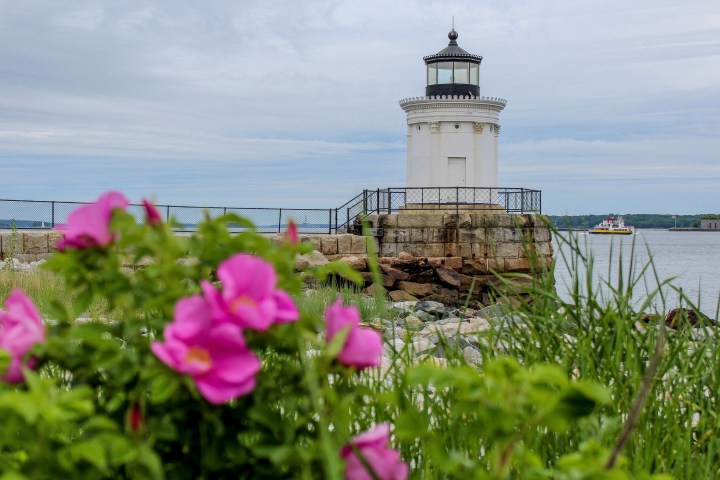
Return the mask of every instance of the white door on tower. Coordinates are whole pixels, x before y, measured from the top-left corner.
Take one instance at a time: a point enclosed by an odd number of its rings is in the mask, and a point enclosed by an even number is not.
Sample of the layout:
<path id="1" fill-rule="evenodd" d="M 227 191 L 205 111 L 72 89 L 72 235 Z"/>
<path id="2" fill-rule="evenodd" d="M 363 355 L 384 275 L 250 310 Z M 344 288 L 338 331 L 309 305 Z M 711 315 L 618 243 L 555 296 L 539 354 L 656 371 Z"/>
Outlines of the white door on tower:
<path id="1" fill-rule="evenodd" d="M 466 157 L 448 157 L 448 186 L 453 187 L 465 187 L 466 183 Z"/>

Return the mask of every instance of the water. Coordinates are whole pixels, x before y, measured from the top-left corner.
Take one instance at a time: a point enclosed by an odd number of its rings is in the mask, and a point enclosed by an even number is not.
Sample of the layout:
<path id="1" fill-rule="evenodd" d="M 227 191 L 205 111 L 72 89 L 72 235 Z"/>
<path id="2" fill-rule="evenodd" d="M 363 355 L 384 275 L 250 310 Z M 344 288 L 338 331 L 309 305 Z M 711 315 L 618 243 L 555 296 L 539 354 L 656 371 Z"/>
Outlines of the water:
<path id="1" fill-rule="evenodd" d="M 634 235 L 623 236 L 611 235 L 591 235 L 584 233 L 572 233 L 578 236 L 581 252 L 591 251 L 594 257 L 594 273 L 596 277 L 595 285 L 601 285 L 597 280 L 609 280 L 612 285 L 617 285 L 619 267 L 622 266 L 625 280 L 632 260 L 637 272 L 652 259 L 658 277 L 661 281 L 674 277 L 671 284 L 679 288 L 705 313 L 717 319 L 718 299 L 720 295 L 720 232 L 672 232 L 665 230 L 642 229 Z M 565 245 L 558 249 L 559 239 L 554 239 L 557 262 L 556 274 L 558 294 L 569 300 L 568 288 L 570 275 L 562 260 L 561 253 L 569 255 L 570 249 Z M 647 292 L 658 287 L 651 271 L 635 291 L 638 303 L 645 298 Z M 679 305 L 678 293 L 669 288 L 664 288 L 666 304 L 665 310 Z M 661 301 L 659 297 L 654 303 L 657 308 L 662 309 Z M 599 286 L 601 294 L 608 291 Z M 561 235 L 569 235 L 569 232 L 560 232 Z"/>

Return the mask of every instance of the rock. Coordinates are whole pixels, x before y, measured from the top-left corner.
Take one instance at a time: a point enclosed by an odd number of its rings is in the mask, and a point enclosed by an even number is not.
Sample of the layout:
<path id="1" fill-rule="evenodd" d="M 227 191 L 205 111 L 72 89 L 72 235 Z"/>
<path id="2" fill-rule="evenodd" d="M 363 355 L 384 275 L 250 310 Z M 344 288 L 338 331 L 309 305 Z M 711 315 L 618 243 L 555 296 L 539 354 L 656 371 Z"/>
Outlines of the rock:
<path id="1" fill-rule="evenodd" d="M 402 340 L 398 338 L 397 338 L 390 341 L 385 344 L 385 350 L 387 353 L 391 353 L 398 352 L 402 351 L 405 346 L 405 342 Z"/>
<path id="2" fill-rule="evenodd" d="M 416 310 L 422 311 L 431 314 L 436 315 L 439 319 L 445 312 L 445 307 L 442 303 L 433 301 L 420 301 L 415 306 Z"/>
<path id="3" fill-rule="evenodd" d="M 417 303 L 418 299 L 410 293 L 402 290 L 397 290 L 389 292 L 390 298 L 395 302 L 404 302 L 413 301 Z"/>
<path id="4" fill-rule="evenodd" d="M 302 269 L 318 267 L 329 263 L 326 257 L 319 251 L 316 250 L 312 252 L 304 255 L 298 255 L 295 260 L 296 271 L 300 269 L 296 268 L 300 265 L 304 267 Z"/>
<path id="5" fill-rule="evenodd" d="M 482 355 L 480 351 L 476 348 L 472 346 L 468 346 L 463 349 L 463 357 L 468 364 L 474 365 L 478 365 L 482 364 Z"/>
<path id="6" fill-rule="evenodd" d="M 458 323 L 464 321 L 464 320 L 458 317 L 454 317 L 450 316 L 452 317 L 447 317 L 442 319 L 435 322 L 435 325 L 444 325 L 450 323 Z"/>
<path id="7" fill-rule="evenodd" d="M 380 267 L 383 272 L 387 275 L 395 279 L 396 280 L 405 281 L 410 278 L 410 274 L 398 269 L 394 268 L 389 265 L 381 264 Z"/>
<path id="8" fill-rule="evenodd" d="M 423 284 L 412 282 L 405 281 L 401 281 L 397 283 L 397 287 L 401 290 L 415 297 L 420 296 L 420 297 L 429 295 L 433 293 L 433 284 Z"/>
<path id="9" fill-rule="evenodd" d="M 338 260 L 345 263 L 346 263 L 352 268 L 357 271 L 363 271 L 367 269 L 366 259 L 355 256 L 346 256 L 348 257 L 343 257 Z"/>
<path id="10" fill-rule="evenodd" d="M 476 312 L 480 317 L 490 319 L 496 320 L 501 318 L 505 316 L 505 311 L 499 304 L 494 304 L 479 310 Z"/>
<path id="11" fill-rule="evenodd" d="M 301 271 L 306 270 L 309 266 L 309 261 L 306 255 L 302 255 L 298 254 L 295 258 L 294 265 L 294 270 L 297 271 Z"/>
<path id="12" fill-rule="evenodd" d="M 434 267 L 444 267 L 450 269 L 460 270 L 463 266 L 463 261 L 462 257 L 456 257 L 431 257 L 427 259 L 429 264 Z"/>
<path id="13" fill-rule="evenodd" d="M 435 349 L 435 345 L 427 339 L 419 338 L 421 339 L 415 339 L 410 345 L 410 351 L 416 356 L 428 353 Z"/>
<path id="14" fill-rule="evenodd" d="M 436 323 L 427 325 L 420 333 L 429 333 L 436 332 L 447 337 L 458 335 L 464 335 L 481 333 L 489 330 L 493 327 L 486 319 L 475 317 L 464 321 L 457 320 L 459 321 L 450 322 L 440 325 Z"/>
<path id="15" fill-rule="evenodd" d="M 363 291 L 366 295 L 373 296 L 375 295 L 377 290 L 381 289 L 385 296 L 387 293 L 386 289 L 382 286 L 378 286 L 376 283 L 372 283 L 372 284 L 363 290 Z"/>
<path id="16" fill-rule="evenodd" d="M 401 252 L 399 252 L 398 257 L 400 260 L 413 260 L 415 257 L 411 254 L 407 252 L 403 251 Z"/>
<path id="17" fill-rule="evenodd" d="M 390 288 L 394 285 L 395 281 L 393 277 L 386 275 L 381 274 L 380 277 L 382 284 L 385 288 Z M 366 283 L 375 281 L 372 272 L 360 272 L 360 274 Z"/>
<path id="18" fill-rule="evenodd" d="M 425 323 L 418 317 L 416 315 L 410 314 L 405 317 L 402 324 L 415 331 L 422 329 Z"/>
<path id="19" fill-rule="evenodd" d="M 451 269 L 442 267 L 438 267 L 434 270 L 440 280 L 444 283 L 452 287 L 459 288 L 462 282 L 459 274 L 455 271 Z"/>
<path id="20" fill-rule="evenodd" d="M 391 308 L 405 312 L 410 312 L 415 310 L 415 305 L 419 302 L 415 301 L 400 301 L 392 303 Z"/>
<path id="21" fill-rule="evenodd" d="M 675 308 L 668 312 L 665 318 L 665 323 L 667 327 L 677 329 L 688 323 L 693 327 L 698 327 L 710 324 L 714 325 L 716 324 L 715 320 L 710 319 L 701 312 L 699 313 L 694 310 L 685 308 Z"/>

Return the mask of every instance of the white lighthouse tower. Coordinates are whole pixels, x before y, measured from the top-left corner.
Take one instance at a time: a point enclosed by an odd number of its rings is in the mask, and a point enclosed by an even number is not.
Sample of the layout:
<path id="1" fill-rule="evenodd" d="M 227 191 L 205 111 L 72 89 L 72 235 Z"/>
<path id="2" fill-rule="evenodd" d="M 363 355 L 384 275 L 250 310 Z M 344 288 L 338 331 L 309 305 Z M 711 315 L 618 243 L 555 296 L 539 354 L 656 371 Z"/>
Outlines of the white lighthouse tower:
<path id="1" fill-rule="evenodd" d="M 427 71 L 426 96 L 409 98 L 400 101 L 400 105 L 407 114 L 407 188 L 432 187 L 483 187 L 496 188 L 498 184 L 498 137 L 500 129 L 499 114 L 507 104 L 504 99 L 480 96 L 480 64 L 483 57 L 466 52 L 457 45 L 458 33 L 453 29 L 448 33 L 449 45 L 436 54 L 424 57 Z"/>

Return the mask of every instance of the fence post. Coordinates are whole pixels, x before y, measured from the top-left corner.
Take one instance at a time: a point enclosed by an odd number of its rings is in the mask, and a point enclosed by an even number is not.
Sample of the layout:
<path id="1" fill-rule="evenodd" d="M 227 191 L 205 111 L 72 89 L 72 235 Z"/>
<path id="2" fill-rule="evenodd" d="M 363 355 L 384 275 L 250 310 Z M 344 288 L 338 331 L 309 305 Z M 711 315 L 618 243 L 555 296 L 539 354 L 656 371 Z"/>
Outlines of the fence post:
<path id="1" fill-rule="evenodd" d="M 170 205 L 166 205 L 166 221 L 169 221 L 170 217 Z"/>
<path id="2" fill-rule="evenodd" d="M 438 211 L 441 207 L 441 189 L 442 188 L 438 187 Z"/>
<path id="3" fill-rule="evenodd" d="M 377 213 L 379 216 L 380 212 L 380 190 L 379 187 L 376 191 L 376 199 Z"/>
<path id="4" fill-rule="evenodd" d="M 329 228 L 328 234 L 331 234 L 332 232 L 333 225 L 332 216 L 332 210 L 330 207 L 328 210 L 329 217 L 328 218 L 328 230 Z M 337 232 L 337 224 L 335 227 Z M 337 219 L 337 214 L 336 217 Z"/>
<path id="5" fill-rule="evenodd" d="M 456 187 L 456 203 L 455 201 L 456 207 L 456 215 L 459 215 L 459 187 Z"/>
<path id="6" fill-rule="evenodd" d="M 388 212 L 386 213 L 390 214 L 392 213 L 391 211 L 392 207 L 391 190 L 392 189 L 388 188 L 388 199 L 387 197 L 388 205 Z"/>
<path id="7" fill-rule="evenodd" d="M 282 208 L 279 209 L 278 227 L 278 233 L 281 233 L 282 217 Z"/>
<path id="8" fill-rule="evenodd" d="M 538 192 L 538 200 L 539 214 L 542 214 L 542 197 L 541 192 Z"/>
<path id="9" fill-rule="evenodd" d="M 55 203 L 53 200 L 51 203 L 51 228 L 55 228 Z"/>
<path id="10" fill-rule="evenodd" d="M 367 215 L 367 211 L 368 207 L 367 202 L 367 189 L 364 189 L 363 192 L 363 214 L 366 215 Z"/>

